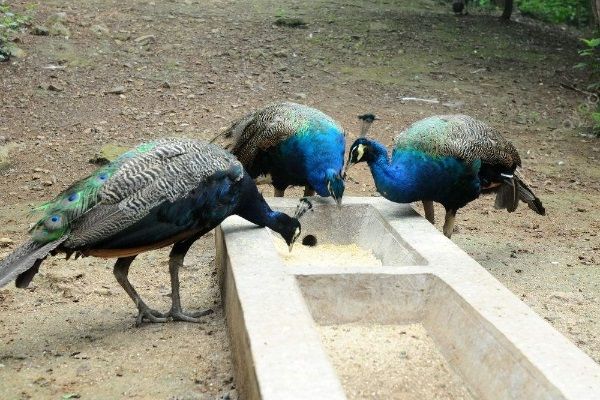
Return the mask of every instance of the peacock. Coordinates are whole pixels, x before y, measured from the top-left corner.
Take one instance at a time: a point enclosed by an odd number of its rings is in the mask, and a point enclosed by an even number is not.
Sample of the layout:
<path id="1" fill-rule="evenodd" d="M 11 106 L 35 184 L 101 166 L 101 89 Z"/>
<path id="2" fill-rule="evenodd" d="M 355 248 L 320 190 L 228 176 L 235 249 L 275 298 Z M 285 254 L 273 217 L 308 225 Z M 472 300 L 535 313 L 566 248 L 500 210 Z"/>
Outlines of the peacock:
<path id="1" fill-rule="evenodd" d="M 263 175 L 270 175 L 276 197 L 283 197 L 285 189 L 289 186 L 305 186 L 304 196 L 312 196 L 315 192 L 322 197 L 332 196 L 340 205 L 345 187 L 341 174 L 344 162 L 345 144 L 345 132 L 331 117 L 316 109 L 292 102 L 279 102 L 247 115 L 236 122 L 220 136 L 224 136 L 228 142 L 225 147 L 237 156 L 251 176 L 255 179 Z"/>
<path id="2" fill-rule="evenodd" d="M 259 192 L 254 182 L 237 159 L 224 149 L 201 140 L 183 139 L 163 139 L 142 144 L 72 185 L 53 199 L 36 209 L 44 215 L 30 229 L 30 238 L 0 263 L 0 288 L 16 278 L 16 287 L 27 287 L 48 254 L 66 253 L 67 259 L 72 255 L 117 258 L 113 271 L 115 278 L 138 307 L 137 325 L 143 321 L 162 322 L 169 320 L 197 322 L 212 310 L 189 313 L 182 311 L 179 290 L 179 270 L 190 247 L 196 240 L 214 228 L 230 215 L 238 215 L 259 226 L 267 226 L 281 235 L 290 248 L 301 233 L 301 226 L 298 219 L 311 204 L 304 198 L 294 217 L 272 210 Z M 148 307 L 128 280 L 129 269 L 137 254 L 171 245 L 169 268 L 172 291 L 172 305 L 169 312 L 161 313 Z"/>
<path id="3" fill-rule="evenodd" d="M 426 118 L 416 122 L 396 136 L 390 162 L 386 148 L 376 141 L 363 137 L 358 138 L 351 146 L 346 169 L 359 162 L 368 162 L 378 192 L 387 199 L 399 203 L 422 201 L 427 219 L 434 224 L 434 214 L 433 201 L 442 204 L 446 211 L 443 232 L 449 239 L 453 233 L 456 211 L 486 192 L 497 192 L 495 208 L 515 212 L 520 200 L 526 202 L 530 208 L 540 215 L 545 215 L 545 210 L 540 200 L 524 182 L 516 169 L 522 164 L 516 148 L 498 132 L 483 122 L 466 115 L 444 115 Z"/>

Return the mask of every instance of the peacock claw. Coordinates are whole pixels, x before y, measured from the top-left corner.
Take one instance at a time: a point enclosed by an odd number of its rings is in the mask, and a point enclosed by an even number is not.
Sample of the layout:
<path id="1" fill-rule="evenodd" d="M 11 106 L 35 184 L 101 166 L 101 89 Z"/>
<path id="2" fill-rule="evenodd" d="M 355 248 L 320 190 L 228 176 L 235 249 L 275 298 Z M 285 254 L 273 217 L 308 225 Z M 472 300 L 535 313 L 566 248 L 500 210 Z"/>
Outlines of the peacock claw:
<path id="1" fill-rule="evenodd" d="M 181 310 L 172 310 L 167 315 L 174 321 L 179 321 L 192 322 L 197 323 L 201 321 L 201 317 L 212 314 L 214 310 L 210 309 L 202 310 L 202 311 L 186 313 Z"/>
<path id="2" fill-rule="evenodd" d="M 148 307 L 140 307 L 138 314 L 136 318 L 136 326 L 140 326 L 143 322 L 162 323 L 167 322 L 167 315 L 159 312 Z"/>

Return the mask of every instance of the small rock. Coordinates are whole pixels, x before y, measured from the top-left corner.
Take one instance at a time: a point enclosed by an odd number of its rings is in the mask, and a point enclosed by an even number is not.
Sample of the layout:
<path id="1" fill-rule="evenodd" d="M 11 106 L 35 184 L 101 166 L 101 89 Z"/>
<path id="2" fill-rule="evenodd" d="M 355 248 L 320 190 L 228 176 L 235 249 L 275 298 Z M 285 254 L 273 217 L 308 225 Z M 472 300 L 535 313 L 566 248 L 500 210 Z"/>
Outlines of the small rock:
<path id="1" fill-rule="evenodd" d="M 144 45 L 146 45 L 157 42 L 156 41 L 156 36 L 154 35 L 150 34 L 148 35 L 144 35 L 134 39 L 134 42 L 139 44 L 143 46 Z"/>
<path id="2" fill-rule="evenodd" d="M 48 36 L 49 34 L 50 33 L 48 28 L 42 25 L 37 25 L 32 28 L 31 32 L 33 35 L 42 36 Z"/>
<path id="3" fill-rule="evenodd" d="M 55 36 L 62 36 L 66 37 L 70 36 L 70 31 L 64 24 L 60 22 L 57 22 L 50 26 L 49 30 L 49 34 Z"/>
<path id="4" fill-rule="evenodd" d="M 63 88 L 60 87 L 53 84 L 49 84 L 46 89 L 50 91 L 60 92 L 63 91 Z"/>
<path id="5" fill-rule="evenodd" d="M 64 12 L 59 12 L 50 16 L 47 21 L 49 25 L 51 25 L 58 22 L 62 23 L 66 22 L 67 18 L 67 14 Z"/>
<path id="6" fill-rule="evenodd" d="M 9 168 L 11 163 L 10 162 L 8 151 L 10 146 L 6 145 L 8 146 L 0 146 L 0 171 L 4 170 Z"/>
<path id="7" fill-rule="evenodd" d="M 15 243 L 14 242 L 12 239 L 6 237 L 2 237 L 1 239 L 0 237 L 0 247 L 7 247 Z"/>
<path id="8" fill-rule="evenodd" d="M 306 28 L 307 24 L 305 21 L 299 18 L 281 17 L 280 17 L 275 20 L 275 25 L 280 26 L 292 28 Z"/>
<path id="9" fill-rule="evenodd" d="M 45 186 L 52 186 L 53 184 L 53 182 L 49 180 L 44 180 L 43 182 L 42 180 L 42 185 Z"/>
<path id="10" fill-rule="evenodd" d="M 306 99 L 307 97 L 306 93 L 295 93 L 294 96 L 295 98 L 300 99 Z"/>
<path id="11" fill-rule="evenodd" d="M 106 25 L 102 24 L 91 25 L 90 29 L 95 35 L 99 36 L 108 35 L 110 31 L 109 32 L 109 28 Z"/>
<path id="12" fill-rule="evenodd" d="M 119 95 L 125 93 L 126 90 L 124 86 L 116 86 L 109 90 L 104 92 L 106 94 L 117 94 Z"/>
<path id="13" fill-rule="evenodd" d="M 24 50 L 14 45 L 12 45 L 9 49 L 10 53 L 10 57 L 11 56 L 18 58 L 24 58 L 27 54 Z"/>
<path id="14" fill-rule="evenodd" d="M 162 88 L 166 88 L 167 89 L 171 88 L 171 86 L 169 82 L 166 81 L 162 83 L 161 86 Z"/>
<path id="15" fill-rule="evenodd" d="M 127 41 L 131 39 L 131 32 L 122 30 L 117 32 L 113 35 L 113 39 L 123 42 Z"/>

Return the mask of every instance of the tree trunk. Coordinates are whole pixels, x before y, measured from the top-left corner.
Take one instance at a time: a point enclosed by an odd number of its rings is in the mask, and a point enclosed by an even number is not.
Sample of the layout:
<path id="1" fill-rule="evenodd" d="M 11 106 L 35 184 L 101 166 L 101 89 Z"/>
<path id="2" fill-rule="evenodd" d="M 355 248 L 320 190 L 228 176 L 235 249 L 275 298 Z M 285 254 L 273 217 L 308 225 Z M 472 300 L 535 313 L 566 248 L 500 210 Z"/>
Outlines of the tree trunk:
<path id="1" fill-rule="evenodd" d="M 505 0 L 504 5 L 504 10 L 501 19 L 506 20 L 506 21 L 510 20 L 513 8 L 513 0 Z M 599 1 L 600 3 L 600 0 L 590 0 L 593 1 Z"/>
<path id="2" fill-rule="evenodd" d="M 600 0 L 590 0 L 590 5 L 592 17 L 590 20 L 590 24 L 591 26 L 596 28 L 600 27 Z"/>

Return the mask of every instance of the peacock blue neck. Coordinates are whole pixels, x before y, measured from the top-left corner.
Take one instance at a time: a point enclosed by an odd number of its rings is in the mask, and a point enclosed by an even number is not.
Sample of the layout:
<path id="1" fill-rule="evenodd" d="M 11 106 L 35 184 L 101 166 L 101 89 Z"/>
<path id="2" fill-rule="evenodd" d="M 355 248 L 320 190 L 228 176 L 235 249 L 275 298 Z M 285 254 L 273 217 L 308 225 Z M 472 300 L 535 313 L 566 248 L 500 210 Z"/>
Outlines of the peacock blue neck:
<path id="1" fill-rule="evenodd" d="M 245 173 L 242 183 L 242 196 L 237 209 L 236 214 L 249 221 L 259 226 L 268 227 L 286 237 L 286 233 L 293 228 L 290 224 L 291 218 L 284 213 L 272 210 L 258 190 L 251 177 Z"/>
<path id="2" fill-rule="evenodd" d="M 373 156 L 368 162 L 378 191 L 387 199 L 399 203 L 408 203 L 420 200 L 430 200 L 439 202 L 449 207 L 462 206 L 465 198 L 473 199 L 477 197 L 480 191 L 479 180 L 477 175 L 480 165 L 479 161 L 468 164 L 453 157 L 446 157 L 432 156 L 416 149 L 395 150 L 391 161 L 389 160 L 386 148 L 379 143 L 371 141 Z"/>

